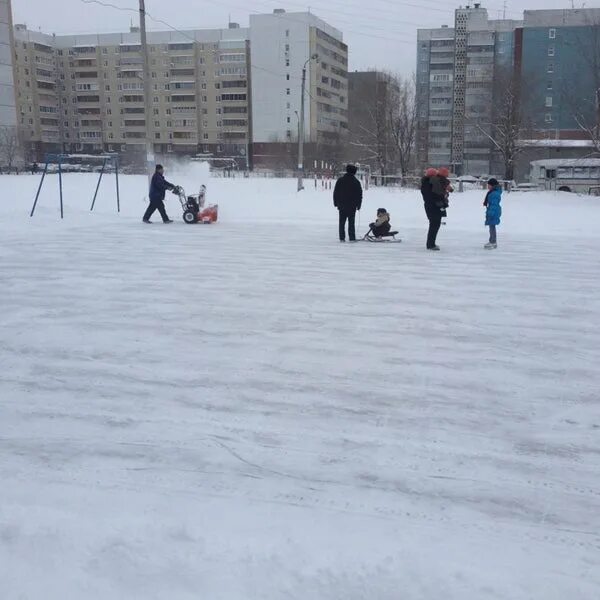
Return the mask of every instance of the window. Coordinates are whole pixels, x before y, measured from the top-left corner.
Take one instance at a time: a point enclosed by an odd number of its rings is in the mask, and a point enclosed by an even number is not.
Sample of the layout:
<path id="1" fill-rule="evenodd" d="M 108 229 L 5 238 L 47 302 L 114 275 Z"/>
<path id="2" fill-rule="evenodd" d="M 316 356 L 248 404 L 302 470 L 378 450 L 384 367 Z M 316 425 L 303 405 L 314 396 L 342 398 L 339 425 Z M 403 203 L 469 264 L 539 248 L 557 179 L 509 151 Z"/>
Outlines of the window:
<path id="1" fill-rule="evenodd" d="M 556 30 L 555 28 L 551 28 L 550 30 L 549 28 L 549 39 L 555 39 L 556 37 Z"/>
<path id="2" fill-rule="evenodd" d="M 548 63 L 547 70 L 548 73 L 553 73 L 554 71 L 554 64 L 552 63 Z"/>
<path id="3" fill-rule="evenodd" d="M 548 47 L 548 56 L 551 57 L 555 56 L 555 48 L 553 45 Z"/>
<path id="4" fill-rule="evenodd" d="M 288 29 L 287 31 L 286 29 L 285 36 L 289 38 L 290 34 L 290 30 Z"/>
<path id="5" fill-rule="evenodd" d="M 548 107 L 552 107 L 553 105 L 553 98 L 552 96 L 548 96 L 546 97 L 545 106 Z"/>
<path id="6" fill-rule="evenodd" d="M 546 113 L 545 118 L 545 122 L 548 123 L 552 123 L 553 119 L 552 114 L 550 113 Z"/>
<path id="7" fill-rule="evenodd" d="M 548 80 L 547 85 L 547 90 L 552 90 L 553 88 L 553 82 L 552 80 Z"/>
<path id="8" fill-rule="evenodd" d="M 288 115 L 287 119 L 287 123 L 291 123 L 291 119 Z"/>
<path id="9" fill-rule="evenodd" d="M 160 133 L 155 133 L 155 139 L 160 139 Z"/>
<path id="10" fill-rule="evenodd" d="M 153 113 L 155 116 L 159 115 L 159 109 L 155 109 L 157 108 L 153 109 Z"/>
<path id="11" fill-rule="evenodd" d="M 286 74 L 286 80 L 289 81 L 290 79 L 290 75 L 288 74 Z"/>
<path id="12" fill-rule="evenodd" d="M 290 88 L 287 88 L 286 91 L 286 95 L 288 95 L 289 97 L 290 93 Z"/>
<path id="13" fill-rule="evenodd" d="M 206 140 L 210 139 L 209 138 L 209 137 L 208 133 L 204 133 L 203 135 L 203 139 Z"/>

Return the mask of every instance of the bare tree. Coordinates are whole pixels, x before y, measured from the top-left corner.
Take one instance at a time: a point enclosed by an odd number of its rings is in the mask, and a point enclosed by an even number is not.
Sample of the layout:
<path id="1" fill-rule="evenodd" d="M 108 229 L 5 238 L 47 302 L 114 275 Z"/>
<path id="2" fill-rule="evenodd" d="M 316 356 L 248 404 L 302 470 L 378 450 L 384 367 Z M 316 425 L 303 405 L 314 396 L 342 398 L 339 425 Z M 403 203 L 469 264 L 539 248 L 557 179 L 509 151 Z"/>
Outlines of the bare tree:
<path id="1" fill-rule="evenodd" d="M 10 172 L 18 156 L 19 150 L 19 140 L 17 130 L 17 128 L 13 126 L 4 126 L 0 128 L 0 158 L 8 168 Z"/>
<path id="2" fill-rule="evenodd" d="M 491 120 L 474 122 L 473 124 L 482 135 L 489 140 L 492 151 L 499 155 L 504 167 L 504 179 L 509 180 L 514 180 L 515 165 L 519 157 L 525 150 L 524 145 L 520 143 L 523 133 L 528 127 L 523 104 L 524 100 L 520 74 L 510 67 L 506 67 L 496 71 L 493 84 Z"/>
<path id="3" fill-rule="evenodd" d="M 394 146 L 389 126 L 390 87 L 391 76 L 380 72 L 372 71 L 365 74 L 365 78 L 361 81 L 356 83 L 349 100 L 349 140 L 350 158 L 356 162 L 368 164 L 383 176 L 387 174 L 392 166 Z"/>
<path id="4" fill-rule="evenodd" d="M 572 117 L 577 126 L 592 144 L 594 152 L 600 152 L 600 22 L 591 11 L 586 19 L 587 23 L 585 27 L 581 27 L 575 36 L 573 44 L 581 61 L 571 70 L 571 76 L 563 90 L 563 99 L 569 107 Z M 581 88 L 584 81 L 585 89 Z"/>
<path id="5" fill-rule="evenodd" d="M 400 75 L 392 79 L 392 83 L 389 87 L 388 119 L 390 135 L 394 145 L 394 150 L 403 178 L 410 170 L 415 146 L 417 115 L 415 77 L 403 79 Z"/>

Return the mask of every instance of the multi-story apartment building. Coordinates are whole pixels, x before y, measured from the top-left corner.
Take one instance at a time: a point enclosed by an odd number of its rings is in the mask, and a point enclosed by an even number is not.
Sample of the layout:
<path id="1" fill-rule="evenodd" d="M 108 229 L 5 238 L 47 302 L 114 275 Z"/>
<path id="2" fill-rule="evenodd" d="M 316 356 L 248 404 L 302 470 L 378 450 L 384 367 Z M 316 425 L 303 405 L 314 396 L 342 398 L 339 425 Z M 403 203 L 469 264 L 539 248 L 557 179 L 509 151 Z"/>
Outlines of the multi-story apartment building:
<path id="1" fill-rule="evenodd" d="M 289 13 L 276 9 L 272 14 L 250 15 L 250 37 L 252 61 L 253 131 L 256 163 L 270 164 L 272 158 L 285 147 L 291 148 L 298 135 L 301 98 L 302 70 L 306 64 L 305 126 L 305 139 L 307 143 L 307 165 L 317 157 L 324 157 L 345 137 L 348 126 L 347 106 L 348 100 L 348 48 L 341 33 L 311 13 Z"/>
<path id="2" fill-rule="evenodd" d="M 15 53 L 17 62 L 19 123 L 30 158 L 40 158 L 48 151 L 84 152 L 117 151 L 136 160 L 145 154 L 146 118 L 156 154 L 181 153 L 192 155 L 199 153 L 236 158 L 241 166 L 246 166 L 251 135 L 250 64 L 248 31 L 233 24 L 228 29 L 173 32 L 152 32 L 148 34 L 152 115 L 145 115 L 143 66 L 139 30 L 133 28 L 129 33 L 70 36 L 52 36 L 30 31 L 20 25 L 15 28 Z"/>
<path id="3" fill-rule="evenodd" d="M 600 142 L 597 134 L 600 115 L 600 9 L 568 9 L 525 11 L 523 21 L 489 20 L 486 9 L 477 4 L 456 10 L 454 27 L 418 31 L 417 89 L 419 110 L 418 119 L 417 152 L 419 166 L 450 164 L 456 173 L 483 174 L 501 174 L 504 170 L 500 156 L 491 140 L 493 124 L 499 122 L 498 102 L 507 86 L 513 85 L 518 98 L 518 123 L 521 133 L 520 145 L 528 149 L 521 153 L 521 163 L 527 162 L 551 151 L 557 156 L 588 152 Z M 527 171 L 528 165 L 518 164 L 517 171 L 522 178 Z M 554 145 L 548 144 L 548 138 L 561 141 Z M 587 138 L 590 144 L 581 144 Z"/>
<path id="4" fill-rule="evenodd" d="M 591 9 L 570 9 L 525 11 L 523 29 L 517 32 L 519 42 L 516 62 L 524 81 L 529 82 L 523 97 L 523 106 L 526 116 L 536 131 L 546 132 L 557 139 L 575 138 L 582 133 L 581 125 L 595 127 L 598 123 L 598 114 L 600 98 L 600 8 Z"/>
<path id="5" fill-rule="evenodd" d="M 264 146 L 278 141 L 291 149 L 298 132 L 297 114 L 300 110 L 302 68 L 307 60 L 306 103 L 306 125 L 307 157 L 311 157 L 311 146 L 328 149 L 339 142 L 347 129 L 347 75 L 348 51 L 340 33 L 310 13 L 289 13 L 276 10 L 273 14 L 252 16 L 250 29 L 231 24 L 228 29 L 149 32 L 151 115 L 145 115 L 143 65 L 139 30 L 133 27 L 129 33 L 59 36 L 30 31 L 19 25 L 14 28 L 18 123 L 28 159 L 41 160 L 46 152 L 86 152 L 115 151 L 137 161 L 144 155 L 146 128 L 153 141 L 156 154 L 199 154 L 235 158 L 240 166 L 251 166 L 252 148 L 258 143 Z"/>
<path id="6" fill-rule="evenodd" d="M 12 48 L 12 27 L 11 4 L 11 0 L 0 0 L 0 126 L 9 127 L 14 127 L 16 124 L 16 104 L 15 97 L 13 55 Z"/>
<path id="7" fill-rule="evenodd" d="M 417 88 L 418 117 L 417 158 L 420 165 L 450 165 L 456 173 L 488 174 L 497 169 L 497 158 L 489 138 L 495 116 L 493 99 L 495 82 L 500 77 L 507 81 L 512 77 L 515 30 L 522 23 L 511 20 L 490 20 L 486 9 L 477 4 L 456 10 L 454 28 L 445 27 L 418 31 Z"/>

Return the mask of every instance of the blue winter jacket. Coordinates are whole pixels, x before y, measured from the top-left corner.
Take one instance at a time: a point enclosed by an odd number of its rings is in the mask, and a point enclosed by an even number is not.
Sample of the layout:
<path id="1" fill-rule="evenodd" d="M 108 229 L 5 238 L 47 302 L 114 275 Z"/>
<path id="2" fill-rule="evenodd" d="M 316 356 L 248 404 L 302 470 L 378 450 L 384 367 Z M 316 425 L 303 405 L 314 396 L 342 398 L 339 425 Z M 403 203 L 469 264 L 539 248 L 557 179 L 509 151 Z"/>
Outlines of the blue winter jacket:
<path id="1" fill-rule="evenodd" d="M 502 211 L 501 206 L 502 190 L 500 186 L 496 186 L 487 194 L 486 198 L 487 204 L 485 226 L 493 225 L 499 225 L 500 223 Z"/>
<path id="2" fill-rule="evenodd" d="M 164 176 L 160 172 L 156 171 L 153 175 L 150 186 L 149 197 L 151 201 L 155 201 L 164 200 L 166 191 L 174 189 L 175 186 L 169 182 L 165 180 Z"/>

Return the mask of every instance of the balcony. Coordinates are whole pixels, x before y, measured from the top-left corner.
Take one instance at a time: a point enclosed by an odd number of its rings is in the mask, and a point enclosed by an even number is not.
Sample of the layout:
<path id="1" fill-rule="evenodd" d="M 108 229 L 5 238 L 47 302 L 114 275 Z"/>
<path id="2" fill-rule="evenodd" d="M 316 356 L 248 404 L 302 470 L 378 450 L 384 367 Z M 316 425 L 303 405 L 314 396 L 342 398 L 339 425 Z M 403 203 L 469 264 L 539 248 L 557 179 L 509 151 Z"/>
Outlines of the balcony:
<path id="1" fill-rule="evenodd" d="M 194 94 L 187 94 L 185 95 L 180 94 L 176 95 L 172 95 L 171 98 L 171 102 L 174 103 L 182 103 L 195 104 L 196 102 L 196 95 Z"/>
<path id="2" fill-rule="evenodd" d="M 172 78 L 183 77 L 196 77 L 196 70 L 193 68 L 177 68 L 171 67 L 170 71 L 170 75 Z"/>
<path id="3" fill-rule="evenodd" d="M 146 125 L 145 119 L 125 119 L 124 122 L 124 126 L 130 128 L 141 128 L 145 129 L 145 125 Z"/>
<path id="4" fill-rule="evenodd" d="M 172 133 L 172 137 L 173 143 L 185 143 L 196 142 L 198 137 L 197 132 L 185 131 L 176 131 Z"/>

